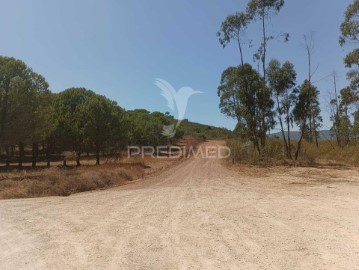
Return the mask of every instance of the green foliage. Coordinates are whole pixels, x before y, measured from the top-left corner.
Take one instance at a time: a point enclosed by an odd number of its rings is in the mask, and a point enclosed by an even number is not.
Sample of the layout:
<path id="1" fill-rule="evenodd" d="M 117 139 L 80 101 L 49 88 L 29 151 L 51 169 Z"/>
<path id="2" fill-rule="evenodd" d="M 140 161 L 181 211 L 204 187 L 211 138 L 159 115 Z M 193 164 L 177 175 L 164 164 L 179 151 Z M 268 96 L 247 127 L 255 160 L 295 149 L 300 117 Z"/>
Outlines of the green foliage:
<path id="1" fill-rule="evenodd" d="M 345 14 L 345 18 L 343 23 L 342 23 L 340 28 L 341 34 L 339 41 L 341 46 L 343 46 L 347 43 L 358 43 L 359 39 L 358 40 L 359 34 L 359 0 L 355 0 L 352 4 L 349 5 Z M 346 67 L 353 69 L 348 72 L 348 79 L 351 80 L 351 88 L 358 88 L 359 84 L 359 49 L 355 49 L 347 55 L 344 60 Z"/>
<path id="2" fill-rule="evenodd" d="M 264 155 L 264 151 L 267 131 L 272 128 L 274 123 L 272 110 L 273 104 L 270 91 L 263 83 L 263 80 L 256 70 L 253 69 L 251 65 L 247 64 L 237 67 L 230 67 L 222 73 L 221 84 L 218 88 L 218 95 L 220 98 L 220 106 L 222 113 L 223 113 L 238 120 L 237 130 L 241 135 L 241 137 L 249 139 L 254 144 L 260 155 Z"/>
<path id="3" fill-rule="evenodd" d="M 226 139 L 232 136 L 232 132 L 229 130 L 225 128 L 220 128 L 206 125 L 187 121 L 183 121 L 180 126 L 180 130 L 182 133 L 182 135 L 188 135 L 202 138 L 204 140 L 221 139 Z"/>
<path id="4" fill-rule="evenodd" d="M 275 124 L 272 110 L 274 103 L 271 97 L 271 91 L 267 85 L 267 49 L 269 41 L 276 38 L 267 34 L 267 22 L 273 14 L 277 14 L 284 5 L 284 0 L 250 0 L 247 5 L 247 11 L 228 16 L 221 26 L 221 30 L 218 34 L 221 45 L 225 47 L 232 39 L 238 42 L 240 52 L 242 69 L 235 67 L 230 67 L 223 72 L 221 80 L 221 85 L 218 89 L 218 94 L 220 98 L 220 104 L 221 112 L 229 117 L 236 118 L 238 121 L 236 128 L 236 133 L 242 137 L 248 139 L 253 143 L 262 159 L 265 154 L 266 138 L 266 134 Z M 261 43 L 257 51 L 254 55 L 254 59 L 262 63 L 263 77 L 249 65 L 244 63 L 243 59 L 242 44 L 242 39 L 249 23 L 258 20 L 261 24 L 262 31 Z M 294 70 L 290 63 L 286 63 L 284 69 Z M 285 41 L 289 40 L 289 34 L 283 34 Z M 277 91 L 285 91 L 278 89 L 284 86 L 275 85 Z M 288 111 L 286 120 L 290 123 Z M 283 106 L 290 107 L 290 104 L 282 104 Z M 277 93 L 278 98 L 280 93 Z"/>
<path id="5" fill-rule="evenodd" d="M 127 140 L 127 134 L 128 124 L 124 110 L 118 106 L 116 102 L 110 100 L 103 96 L 95 95 L 83 106 L 81 106 L 79 111 L 80 117 L 83 121 L 86 146 L 95 151 L 98 165 L 100 161 L 99 156 L 100 151 L 109 150 L 117 150 L 123 148 Z"/>
<path id="6" fill-rule="evenodd" d="M 298 99 L 296 105 L 294 109 L 294 118 L 300 128 L 307 136 L 312 136 L 312 134 L 306 134 L 307 133 L 312 131 L 312 126 L 310 125 L 314 123 L 315 118 L 318 125 L 321 121 L 320 114 L 319 100 L 318 102 L 319 93 L 318 89 L 307 80 L 305 80 L 303 84 L 295 91 L 298 95 Z"/>
<path id="7" fill-rule="evenodd" d="M 297 160 L 301 149 L 301 145 L 303 137 L 312 143 L 315 137 L 316 143 L 318 148 L 318 130 L 321 125 L 322 119 L 320 115 L 321 110 L 319 104 L 319 90 L 306 79 L 299 88 L 294 91 L 294 93 L 297 97 L 296 105 L 293 111 L 294 119 L 299 127 L 301 132 L 302 136 L 298 143 L 297 150 L 295 155 L 295 159 Z"/>
<path id="8" fill-rule="evenodd" d="M 251 18 L 256 18 L 257 16 L 261 18 L 264 17 L 268 16 L 272 13 L 278 13 L 284 5 L 284 0 L 250 0 L 247 6 L 247 11 Z"/>
<path id="9" fill-rule="evenodd" d="M 99 163 L 99 152 L 107 150 L 117 150 L 124 146 L 127 139 L 127 122 L 124 110 L 117 105 L 117 103 L 110 100 L 103 96 L 98 95 L 91 91 L 84 88 L 70 88 L 56 95 L 54 106 L 56 113 L 56 118 L 57 128 L 54 136 L 57 140 L 57 142 L 62 150 L 76 151 L 78 155 L 77 161 L 78 165 L 81 153 L 85 151 L 92 151 L 96 153 L 98 165 Z"/>
<path id="10" fill-rule="evenodd" d="M 219 37 L 219 41 L 221 45 L 225 48 L 232 40 L 236 42 L 237 42 L 240 53 L 241 59 L 241 64 L 243 65 L 244 64 L 242 47 L 243 45 L 243 37 L 245 33 L 245 31 L 250 20 L 248 14 L 241 12 L 242 13 L 237 13 L 233 15 L 229 15 L 222 24 L 219 32 L 217 32 L 217 36 Z"/>
<path id="11" fill-rule="evenodd" d="M 266 67 L 267 57 L 267 52 L 268 42 L 276 38 L 268 34 L 267 27 L 267 22 L 273 14 L 277 14 L 281 10 L 284 5 L 284 0 L 250 0 L 247 5 L 247 11 L 248 17 L 252 20 L 258 20 L 261 22 L 262 34 L 262 40 L 257 52 L 254 55 L 254 59 L 262 63 L 263 75 L 263 80 L 265 85 L 267 82 L 267 76 L 266 72 L 267 66 Z M 289 39 L 289 35 L 290 34 L 286 33 L 281 35 L 284 36 L 284 40 L 286 43 Z"/>
<path id="12" fill-rule="evenodd" d="M 88 103 L 90 99 L 95 97 L 95 93 L 91 91 L 84 88 L 70 88 L 56 95 L 54 106 L 56 113 L 58 126 L 55 132 L 57 140 L 63 150 L 75 151 L 79 153 L 79 154 L 86 149 L 85 141 L 86 137 L 84 128 L 84 120 L 82 110 Z"/>
<path id="13" fill-rule="evenodd" d="M 148 145 L 156 146 L 171 143 L 172 141 L 161 135 L 164 126 L 170 126 L 179 122 L 168 113 L 155 112 L 151 113 L 145 110 L 136 110 L 127 112 L 109 99 L 84 88 L 70 88 L 57 94 L 52 94 L 48 89 L 48 84 L 42 76 L 34 72 L 21 61 L 13 58 L 0 57 L 0 147 L 6 154 L 6 165 L 10 166 L 10 152 L 14 153 L 18 146 L 19 160 L 19 165 L 22 165 L 24 155 L 28 153 L 28 146 L 33 145 L 33 166 L 36 166 L 36 158 L 38 154 L 40 144 L 42 153 L 46 152 L 46 157 L 49 165 L 51 153 L 76 152 L 77 165 L 80 165 L 80 159 L 82 152 L 95 153 L 98 165 L 100 162 L 100 152 L 117 153 L 128 144 L 139 145 L 143 146 Z M 177 129 L 174 139 L 180 139 L 184 134 L 200 136 L 204 138 L 221 137 L 230 133 L 228 130 L 211 127 L 189 122 L 185 119 L 182 126 Z M 199 130 L 194 135 L 193 127 Z M 64 155 L 65 160 L 70 155 Z"/>
<path id="14" fill-rule="evenodd" d="M 345 14 L 345 18 L 343 23 L 341 25 L 340 29 L 342 34 L 340 38 L 340 44 L 343 45 L 347 42 L 358 42 L 359 30 L 359 22 L 358 18 L 359 12 L 359 0 L 355 0 L 352 4 L 349 5 Z"/>
<path id="15" fill-rule="evenodd" d="M 1 145 L 6 147 L 20 143 L 30 143 L 37 142 L 45 138 L 50 131 L 50 128 L 46 119 L 51 112 L 50 106 L 51 102 L 51 95 L 48 89 L 48 84 L 42 76 L 34 72 L 21 61 L 13 58 L 5 57 L 0 56 L 0 61 L 0 141 Z"/>
<path id="16" fill-rule="evenodd" d="M 294 116 L 292 111 L 295 104 L 296 96 L 293 90 L 296 84 L 296 73 L 294 69 L 294 65 L 289 62 L 285 62 L 282 67 L 280 62 L 276 60 L 272 60 L 269 65 L 268 70 L 268 76 L 269 86 L 276 104 L 276 113 L 280 126 L 287 153 L 287 157 L 291 159 L 291 144 L 290 131 L 293 126 Z M 285 129 L 284 124 L 287 124 Z"/>
<path id="17" fill-rule="evenodd" d="M 177 120 L 175 119 L 168 113 L 155 112 L 151 113 L 145 110 L 135 110 L 127 112 L 129 121 L 129 140 L 131 145 L 151 146 L 166 145 L 170 140 L 162 135 L 163 126 L 167 126 L 176 124 Z M 179 139 L 186 135 L 198 137 L 205 139 L 225 139 L 229 137 L 231 133 L 230 131 L 224 128 L 219 128 L 201 124 L 188 121 L 187 119 L 184 119 L 179 126 L 176 131 L 175 137 L 172 139 Z"/>
<path id="18" fill-rule="evenodd" d="M 331 101 L 332 115 L 331 120 L 333 121 L 333 125 L 332 129 L 335 133 L 337 141 L 338 146 L 343 147 L 349 144 L 351 140 L 356 140 L 358 133 L 358 126 L 357 119 L 356 115 L 359 115 L 355 112 L 353 113 L 354 117 L 354 123 L 352 124 L 351 113 L 354 106 L 358 101 L 358 97 L 354 89 L 350 87 L 346 87 L 340 91 L 340 95 Z"/>
<path id="19" fill-rule="evenodd" d="M 162 145 L 166 143 L 166 138 L 161 135 L 163 125 L 168 125 L 172 121 L 172 117 L 158 112 L 151 113 L 146 110 L 135 110 L 131 111 L 128 111 L 129 129 L 129 141 L 131 145 L 151 146 L 155 146 Z"/>

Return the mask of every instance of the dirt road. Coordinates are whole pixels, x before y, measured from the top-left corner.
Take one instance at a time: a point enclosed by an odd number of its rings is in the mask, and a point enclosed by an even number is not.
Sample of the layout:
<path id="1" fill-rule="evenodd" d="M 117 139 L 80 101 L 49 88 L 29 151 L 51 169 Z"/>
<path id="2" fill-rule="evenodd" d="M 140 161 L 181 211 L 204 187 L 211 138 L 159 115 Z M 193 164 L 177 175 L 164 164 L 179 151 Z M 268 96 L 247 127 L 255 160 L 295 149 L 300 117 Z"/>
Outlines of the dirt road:
<path id="1" fill-rule="evenodd" d="M 75 195 L 68 197 L 57 197 L 0 201 L 0 269 L 193 269 L 359 269 L 359 173 L 355 171 L 326 170 L 295 168 L 258 172 L 248 168 L 238 172 L 227 168 L 218 159 L 190 159 L 157 176 L 119 188 Z"/>

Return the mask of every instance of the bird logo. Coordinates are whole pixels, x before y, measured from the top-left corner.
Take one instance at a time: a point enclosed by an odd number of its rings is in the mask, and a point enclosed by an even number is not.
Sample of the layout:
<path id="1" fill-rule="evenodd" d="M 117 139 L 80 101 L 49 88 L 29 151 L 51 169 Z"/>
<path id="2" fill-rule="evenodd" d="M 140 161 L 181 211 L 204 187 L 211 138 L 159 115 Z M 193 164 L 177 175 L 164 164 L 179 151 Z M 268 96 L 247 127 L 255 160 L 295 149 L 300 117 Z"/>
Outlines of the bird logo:
<path id="1" fill-rule="evenodd" d="M 177 111 L 177 121 L 176 125 L 172 124 L 172 125 L 163 126 L 162 135 L 169 138 L 173 138 L 176 134 L 176 130 L 184 119 L 185 114 L 187 107 L 188 101 L 190 97 L 196 94 L 200 94 L 204 93 L 200 91 L 195 91 L 190 87 L 183 87 L 177 92 L 172 85 L 166 81 L 162 79 L 155 79 L 155 85 L 161 89 L 161 95 L 166 99 L 167 103 L 167 107 L 171 110 L 173 114 Z"/>

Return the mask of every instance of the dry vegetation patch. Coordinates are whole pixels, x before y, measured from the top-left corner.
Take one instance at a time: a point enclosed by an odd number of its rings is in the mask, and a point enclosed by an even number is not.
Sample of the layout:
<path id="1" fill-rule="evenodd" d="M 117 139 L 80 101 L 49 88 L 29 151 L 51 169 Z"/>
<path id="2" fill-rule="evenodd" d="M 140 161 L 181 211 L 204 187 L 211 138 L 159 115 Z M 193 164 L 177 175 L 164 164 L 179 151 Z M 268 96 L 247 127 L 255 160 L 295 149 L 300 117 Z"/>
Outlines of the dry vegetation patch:
<path id="1" fill-rule="evenodd" d="M 335 142 L 329 141 L 323 141 L 319 142 L 319 148 L 314 143 L 310 143 L 305 141 L 302 144 L 302 148 L 298 160 L 294 161 L 287 158 L 283 141 L 279 139 L 272 138 L 268 138 L 267 142 L 265 160 L 259 163 L 259 157 L 257 151 L 250 142 L 243 142 L 239 140 L 232 139 L 227 141 L 227 145 L 231 148 L 231 162 L 236 163 L 242 163 L 254 165 L 269 166 L 283 166 L 281 165 L 297 167 L 320 167 L 327 166 L 333 168 L 340 168 L 347 169 L 349 166 L 354 167 L 359 167 L 359 144 L 353 144 L 343 147 L 339 147 Z M 297 145 L 297 141 L 292 141 L 292 158 L 294 156 Z"/>
<path id="2" fill-rule="evenodd" d="M 27 170 L 17 171 L 0 174 L 0 199 L 21 198 L 52 196 L 67 196 L 76 193 L 119 186 L 144 177 L 148 175 L 167 168 L 178 162 L 178 159 L 130 158 L 125 158 L 118 162 L 111 162 L 98 166 L 82 166 L 78 168 L 74 167 L 53 167 L 48 169 L 36 170 L 31 171 Z"/>

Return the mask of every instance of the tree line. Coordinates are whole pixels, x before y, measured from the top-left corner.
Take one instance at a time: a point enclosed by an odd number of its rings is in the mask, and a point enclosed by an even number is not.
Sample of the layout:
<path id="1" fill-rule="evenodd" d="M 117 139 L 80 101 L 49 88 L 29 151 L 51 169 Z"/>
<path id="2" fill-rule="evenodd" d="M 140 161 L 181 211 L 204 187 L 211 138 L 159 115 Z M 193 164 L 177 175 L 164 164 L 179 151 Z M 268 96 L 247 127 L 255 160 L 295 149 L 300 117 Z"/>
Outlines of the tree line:
<path id="1" fill-rule="evenodd" d="M 321 110 L 319 102 L 319 90 L 312 81 L 313 74 L 312 63 L 313 41 L 311 37 L 305 36 L 306 51 L 308 63 L 308 77 L 298 85 L 294 64 L 287 61 L 283 64 L 272 58 L 268 63 L 268 45 L 272 40 L 279 39 L 286 43 L 290 37 L 287 32 L 276 36 L 270 35 L 267 25 L 271 21 L 271 17 L 279 13 L 285 4 L 285 0 L 250 0 L 245 11 L 229 15 L 223 22 L 217 34 L 220 44 L 224 47 L 233 42 L 237 44 L 239 51 L 239 65 L 235 67 L 229 67 L 222 74 L 218 94 L 222 113 L 237 120 L 236 133 L 243 139 L 251 141 L 258 153 L 261 160 L 265 157 L 267 134 L 276 126 L 280 128 L 287 158 L 298 160 L 303 140 L 307 140 L 319 147 L 318 139 L 323 120 L 320 114 Z M 348 73 L 349 86 L 337 93 L 335 77 L 335 97 L 331 100 L 333 131 L 337 140 L 338 145 L 342 147 L 357 139 L 359 135 L 359 110 L 353 110 L 359 101 L 358 89 L 359 83 L 359 49 L 354 49 L 344 60 L 346 67 L 353 69 Z M 347 42 L 358 44 L 359 39 L 359 0 L 355 0 L 349 7 L 345 15 L 345 20 L 341 26 L 342 35 L 339 41 L 343 47 Z M 256 46 L 252 42 L 245 39 L 249 24 L 258 23 L 261 29 L 261 40 L 253 57 L 256 67 L 246 62 L 244 53 L 245 45 Z M 302 135 L 294 147 L 290 136 L 295 124 L 300 131 Z"/>
<path id="2" fill-rule="evenodd" d="M 40 154 L 44 155 L 48 167 L 53 159 L 54 154 L 60 155 L 66 166 L 66 157 L 60 154 L 67 151 L 76 153 L 76 165 L 81 166 L 81 156 L 85 153 L 93 153 L 96 158 L 96 164 L 100 164 L 101 153 L 119 154 L 128 144 L 135 145 L 148 145 L 155 146 L 167 143 L 167 138 L 160 136 L 163 125 L 167 125 L 175 121 L 172 116 L 158 112 L 151 113 L 145 110 L 139 110 L 127 111 L 120 107 L 116 102 L 85 88 L 70 88 L 58 93 L 52 93 L 47 82 L 44 77 L 35 72 L 22 61 L 9 57 L 0 56 L 0 146 L 2 157 L 7 167 L 12 163 L 15 157 L 20 168 L 24 164 L 26 150 L 30 149 L 32 167 L 36 166 Z M 176 136 L 181 136 L 180 130 Z"/>

